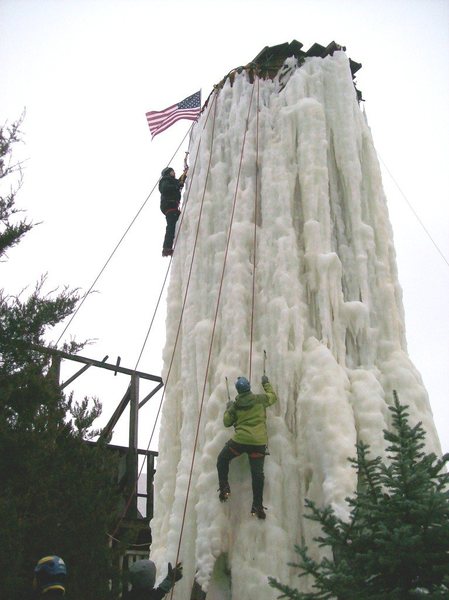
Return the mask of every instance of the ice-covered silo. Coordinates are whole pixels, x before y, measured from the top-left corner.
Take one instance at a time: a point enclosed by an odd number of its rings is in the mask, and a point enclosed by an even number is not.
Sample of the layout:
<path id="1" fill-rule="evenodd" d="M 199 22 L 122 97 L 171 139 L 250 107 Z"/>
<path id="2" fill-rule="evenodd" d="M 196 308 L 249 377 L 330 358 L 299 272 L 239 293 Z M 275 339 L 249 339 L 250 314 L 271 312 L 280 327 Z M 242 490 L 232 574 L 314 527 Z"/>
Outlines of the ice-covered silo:
<path id="1" fill-rule="evenodd" d="M 295 560 L 294 545 L 303 539 L 317 556 L 322 552 L 313 542 L 317 524 L 304 518 L 304 498 L 309 498 L 321 505 L 332 505 L 341 516 L 348 510 L 344 498 L 354 493 L 357 475 L 347 459 L 355 454 L 355 442 L 363 439 L 377 456 L 385 454 L 382 430 L 388 427 L 393 388 L 410 408 L 411 420 L 424 422 L 429 450 L 441 453 L 425 388 L 407 353 L 401 290 L 398 280 L 392 232 L 372 137 L 353 79 L 353 63 L 336 44 L 326 52 L 302 52 L 296 41 L 280 50 L 266 48 L 253 63 L 231 72 L 212 92 L 190 139 L 190 165 L 168 290 L 164 377 L 166 388 L 160 429 L 151 557 L 160 566 L 179 557 L 184 563 L 184 578 L 175 585 L 173 599 L 189 599 L 194 586 L 206 600 L 272 600 L 277 594 L 267 583 L 268 574 L 296 587 L 302 583 L 287 563 Z M 264 367 L 280 400 L 268 410 L 269 454 L 265 461 L 265 522 L 251 517 L 251 481 L 246 457 L 233 460 L 230 473 L 231 497 L 227 503 L 219 503 L 216 457 L 232 433 L 224 427 L 222 418 L 227 399 L 226 377 L 233 397 L 236 376 L 246 375 L 257 393 Z"/>

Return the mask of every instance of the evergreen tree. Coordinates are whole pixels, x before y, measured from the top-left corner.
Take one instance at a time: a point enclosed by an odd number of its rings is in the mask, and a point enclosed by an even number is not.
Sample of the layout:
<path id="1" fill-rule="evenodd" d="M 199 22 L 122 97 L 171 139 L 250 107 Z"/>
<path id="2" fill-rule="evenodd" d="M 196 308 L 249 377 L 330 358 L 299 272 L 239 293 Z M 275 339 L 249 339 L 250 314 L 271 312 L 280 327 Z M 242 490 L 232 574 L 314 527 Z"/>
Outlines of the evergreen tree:
<path id="1" fill-rule="evenodd" d="M 350 459 L 357 471 L 359 487 L 354 497 L 346 499 L 351 510 L 348 522 L 338 518 L 330 507 L 320 508 L 310 501 L 305 502 L 310 511 L 309 518 L 320 523 L 323 535 L 315 539 L 321 547 L 327 547 L 332 550 L 333 560 L 324 557 L 320 562 L 313 560 L 304 545 L 294 547 L 300 558 L 299 563 L 290 565 L 300 569 L 299 578 L 308 575 L 313 579 L 314 591 L 303 593 L 279 582 L 273 578 L 269 578 L 270 585 L 283 593 L 277 597 L 298 600 L 321 599 L 356 600 L 397 600 L 421 598 L 432 599 L 449 598 L 449 476 L 446 470 L 449 454 L 440 459 L 423 451 L 425 434 L 421 422 L 412 428 L 408 421 L 407 407 L 401 405 L 395 392 L 394 405 L 390 407 L 393 418 L 393 431 L 384 431 L 384 438 L 389 442 L 387 464 L 379 458 L 369 459 L 368 445 L 357 443 L 357 459 Z"/>
<path id="2" fill-rule="evenodd" d="M 22 176 L 21 163 L 13 163 L 13 148 L 16 143 L 20 142 L 21 136 L 20 127 L 23 121 L 24 113 L 19 119 L 10 125 L 7 123 L 0 127 L 0 180 L 6 180 L 7 177 L 16 174 L 15 185 L 5 192 L 0 195 L 0 258 L 2 258 L 7 249 L 17 244 L 20 240 L 33 226 L 25 220 L 20 220 L 14 223 L 10 220 L 18 211 L 15 205 L 15 197 L 22 181 Z"/>
<path id="3" fill-rule="evenodd" d="M 97 433 L 90 428 L 102 408 L 97 399 L 85 399 L 79 404 L 63 394 L 54 375 L 50 355 L 41 353 L 38 348 L 44 344 L 46 332 L 73 312 L 79 299 L 78 292 L 66 289 L 44 294 L 45 276 L 28 297 L 9 295 L 0 290 L 0 526 L 0 597 L 5 600 L 30 597 L 34 566 L 39 559 L 50 554 L 62 555 L 68 566 L 68 587 L 67 598 L 100 599 L 109 597 L 108 581 L 111 571 L 107 532 L 115 526 L 118 501 L 116 460 L 104 445 L 88 445 L 85 440 Z M 20 139 L 21 118 L 11 125 L 0 128 L 0 179 L 3 193 L 6 176 L 16 176 L 16 185 L 8 183 L 7 192 L 0 195 L 0 255 L 5 259 L 7 251 L 17 244 L 33 225 L 17 218 L 16 197 L 21 178 L 20 166 L 12 162 L 12 148 Z M 74 352 L 82 348 L 82 344 L 72 343 L 64 346 L 64 350 Z"/>

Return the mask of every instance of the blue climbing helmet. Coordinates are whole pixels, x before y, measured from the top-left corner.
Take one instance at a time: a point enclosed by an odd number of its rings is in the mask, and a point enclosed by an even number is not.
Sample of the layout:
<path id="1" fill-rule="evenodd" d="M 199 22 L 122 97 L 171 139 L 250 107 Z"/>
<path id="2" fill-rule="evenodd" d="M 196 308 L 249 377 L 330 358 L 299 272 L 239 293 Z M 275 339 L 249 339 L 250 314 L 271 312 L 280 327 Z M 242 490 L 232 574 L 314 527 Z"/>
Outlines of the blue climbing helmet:
<path id="1" fill-rule="evenodd" d="M 135 561 L 129 568 L 129 580 L 133 587 L 133 589 L 146 590 L 153 590 L 156 577 L 156 568 L 153 561 L 144 559 Z"/>
<path id="2" fill-rule="evenodd" d="M 64 560 L 61 557 L 54 555 L 41 558 L 37 563 L 34 570 L 33 588 L 45 594 L 50 590 L 58 590 L 65 594 L 65 582 L 67 571 Z"/>
<path id="3" fill-rule="evenodd" d="M 239 394 L 242 393 L 249 392 L 250 390 L 250 382 L 245 377 L 241 376 L 239 377 L 238 377 L 235 383 L 235 385 L 236 389 Z"/>

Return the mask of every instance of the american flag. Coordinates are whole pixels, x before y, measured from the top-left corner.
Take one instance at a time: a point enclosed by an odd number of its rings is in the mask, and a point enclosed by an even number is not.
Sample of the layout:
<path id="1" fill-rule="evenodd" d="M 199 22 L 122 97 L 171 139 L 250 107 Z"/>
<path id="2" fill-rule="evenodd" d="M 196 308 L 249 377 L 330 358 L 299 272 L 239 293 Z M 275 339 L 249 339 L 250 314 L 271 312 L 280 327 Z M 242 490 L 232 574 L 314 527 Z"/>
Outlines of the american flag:
<path id="1" fill-rule="evenodd" d="M 153 138 L 160 133 L 168 128 L 177 121 L 181 119 L 186 119 L 195 121 L 200 113 L 201 107 L 201 91 L 199 91 L 179 102 L 161 111 L 151 111 L 146 113 L 147 121 Z"/>

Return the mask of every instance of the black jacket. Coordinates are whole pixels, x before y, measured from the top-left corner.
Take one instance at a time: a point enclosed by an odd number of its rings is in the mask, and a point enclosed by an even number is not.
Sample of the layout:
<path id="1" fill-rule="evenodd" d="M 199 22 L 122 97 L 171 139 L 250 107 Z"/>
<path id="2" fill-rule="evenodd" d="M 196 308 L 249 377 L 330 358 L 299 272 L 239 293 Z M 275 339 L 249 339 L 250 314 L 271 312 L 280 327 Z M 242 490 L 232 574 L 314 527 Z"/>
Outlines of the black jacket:
<path id="1" fill-rule="evenodd" d="M 159 190 L 161 194 L 160 210 L 165 214 L 171 210 L 178 210 L 181 197 L 181 190 L 183 186 L 183 182 L 169 175 L 162 177 L 159 182 Z"/>

